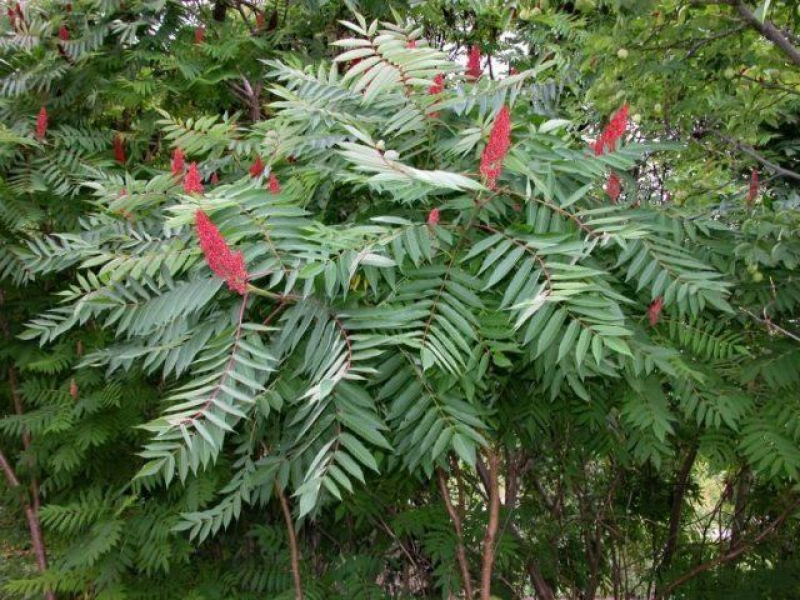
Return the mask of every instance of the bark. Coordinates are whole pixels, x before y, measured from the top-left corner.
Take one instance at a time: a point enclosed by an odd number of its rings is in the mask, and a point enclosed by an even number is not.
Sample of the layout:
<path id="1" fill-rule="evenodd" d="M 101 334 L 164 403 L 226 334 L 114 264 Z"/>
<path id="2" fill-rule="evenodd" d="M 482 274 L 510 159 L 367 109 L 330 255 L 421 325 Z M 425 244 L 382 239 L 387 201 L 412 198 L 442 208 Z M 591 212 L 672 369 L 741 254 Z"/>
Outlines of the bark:
<path id="1" fill-rule="evenodd" d="M 531 580 L 539 600 L 555 600 L 555 595 L 550 585 L 544 577 L 536 562 L 530 559 L 526 561 L 525 568 Z M 476 465 L 477 472 L 482 483 L 486 491 L 486 497 L 489 498 L 490 480 L 490 474 L 480 455 L 478 455 Z M 509 531 L 514 538 L 524 545 L 526 541 L 513 521 L 509 521 L 508 526 Z M 514 505 L 517 497 L 513 497 Z"/>
<path id="2" fill-rule="evenodd" d="M 495 549 L 497 533 L 499 528 L 500 506 L 500 497 L 498 477 L 499 461 L 498 454 L 492 450 L 487 451 L 488 464 L 489 486 L 488 492 L 489 496 L 489 519 L 485 533 L 483 544 L 483 549 L 481 583 L 481 600 L 490 600 L 492 576 L 495 556 Z"/>
<path id="3" fill-rule="evenodd" d="M 295 592 L 295 600 L 303 600 L 304 598 L 300 573 L 298 545 L 290 508 L 286 497 L 279 484 L 276 484 L 276 490 L 280 502 L 287 531 L 290 550 L 291 568 L 294 582 Z"/>
<path id="4" fill-rule="evenodd" d="M 473 591 L 467 558 L 464 544 L 461 518 L 459 514 L 455 509 L 452 503 L 447 485 L 447 476 L 442 468 L 437 468 L 437 480 L 438 484 L 445 508 L 453 524 L 456 535 L 456 555 L 459 568 L 461 575 L 463 589 L 466 599 L 471 600 L 473 597 Z"/>
<path id="5" fill-rule="evenodd" d="M 731 548 L 738 546 L 746 523 L 745 515 L 746 503 L 753 480 L 753 475 L 749 468 L 745 467 L 740 477 L 739 483 L 737 487 L 734 511 L 732 522 L 731 540 L 730 545 Z"/>
<path id="6" fill-rule="evenodd" d="M 697 446 L 693 444 L 683 461 L 677 474 L 675 486 L 673 491 L 668 534 L 662 555 L 659 571 L 663 570 L 669 567 L 676 551 L 680 529 L 682 511 L 689 478 L 697 455 Z"/>

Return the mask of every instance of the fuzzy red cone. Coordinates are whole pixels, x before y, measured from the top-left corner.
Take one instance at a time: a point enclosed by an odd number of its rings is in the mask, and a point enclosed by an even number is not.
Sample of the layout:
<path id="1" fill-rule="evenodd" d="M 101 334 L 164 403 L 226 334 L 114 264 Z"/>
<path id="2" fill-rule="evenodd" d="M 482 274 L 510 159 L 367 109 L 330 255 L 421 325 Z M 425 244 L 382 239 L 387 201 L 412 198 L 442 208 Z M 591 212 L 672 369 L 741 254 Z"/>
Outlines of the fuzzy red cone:
<path id="1" fill-rule="evenodd" d="M 489 140 L 482 154 L 480 168 L 480 172 L 486 181 L 488 187 L 493 190 L 496 186 L 496 182 L 502 171 L 503 163 L 505 157 L 510 147 L 510 133 L 511 129 L 510 114 L 508 107 L 504 105 L 495 120 L 489 138 Z"/>
<path id="2" fill-rule="evenodd" d="M 467 78 L 473 80 L 477 80 L 482 76 L 481 59 L 481 55 L 480 48 L 474 44 L 470 49 L 468 59 L 466 73 Z"/>
<path id="3" fill-rule="evenodd" d="M 120 164 L 124 164 L 126 161 L 126 156 L 124 142 L 123 138 L 119 134 L 115 136 L 113 143 L 114 155 L 116 161 Z"/>
<path id="4" fill-rule="evenodd" d="M 416 48 L 416 40 L 409 40 L 406 47 L 409 49 L 413 49 Z"/>
<path id="5" fill-rule="evenodd" d="M 249 169 L 250 176 L 254 178 L 258 177 L 262 175 L 265 167 L 260 156 L 257 156 L 255 160 Z"/>
<path id="6" fill-rule="evenodd" d="M 73 399 L 77 399 L 79 395 L 79 391 L 78 386 L 74 378 L 73 378 L 70 383 L 69 391 L 70 395 Z"/>
<path id="7" fill-rule="evenodd" d="M 230 289 L 242 295 L 246 294 L 248 275 L 242 253 L 232 251 L 217 227 L 202 210 L 196 210 L 196 230 L 200 245 L 207 263 L 215 275 L 225 281 Z"/>
<path id="8" fill-rule="evenodd" d="M 40 141 L 44 139 L 46 135 L 48 126 L 48 115 L 45 107 L 42 106 L 38 114 L 36 124 L 36 138 Z"/>
<path id="9" fill-rule="evenodd" d="M 194 44 L 201 44 L 205 42 L 205 27 L 196 27 L 194 33 Z"/>
<path id="10" fill-rule="evenodd" d="M 595 142 L 593 146 L 595 155 L 599 156 L 608 151 L 613 151 L 616 147 L 617 141 L 623 136 L 627 129 L 629 108 L 626 103 L 613 115 L 608 124 L 599 137 Z"/>
<path id="11" fill-rule="evenodd" d="M 758 173 L 756 169 L 752 169 L 750 182 L 748 194 L 747 199 L 747 205 L 752 206 L 757 198 L 759 191 L 759 178 Z"/>
<path id="12" fill-rule="evenodd" d="M 275 174 L 271 172 L 269 176 L 268 188 L 271 194 L 278 194 L 281 189 L 280 184 Z"/>
<path id="13" fill-rule="evenodd" d="M 429 87 L 428 92 L 429 95 L 437 95 L 443 93 L 444 89 L 444 84 L 445 78 L 444 74 L 440 73 L 441 74 L 436 75 L 433 81 L 433 84 Z"/>
<path id="14" fill-rule="evenodd" d="M 184 192 L 188 194 L 200 194 L 204 193 L 204 188 L 201 182 L 201 178 L 197 166 L 196 162 L 192 162 L 184 178 Z"/>
<path id="15" fill-rule="evenodd" d="M 173 153 L 171 164 L 171 171 L 174 176 L 182 175 L 185 168 L 185 156 L 183 152 L 180 147 L 176 147 Z"/>
<path id="16" fill-rule="evenodd" d="M 649 322 L 651 326 L 655 326 L 659 322 L 662 311 L 664 304 L 663 298 L 659 296 L 649 305 L 648 310 L 648 316 Z"/>
<path id="17" fill-rule="evenodd" d="M 435 226 L 439 224 L 440 218 L 440 208 L 433 208 L 429 213 L 427 219 L 427 225 L 431 226 Z"/>
<path id="18" fill-rule="evenodd" d="M 611 199 L 612 203 L 616 203 L 618 199 L 621 194 L 622 188 L 621 181 L 616 173 L 612 172 L 610 176 L 607 184 L 605 190 L 610 199 Z"/>

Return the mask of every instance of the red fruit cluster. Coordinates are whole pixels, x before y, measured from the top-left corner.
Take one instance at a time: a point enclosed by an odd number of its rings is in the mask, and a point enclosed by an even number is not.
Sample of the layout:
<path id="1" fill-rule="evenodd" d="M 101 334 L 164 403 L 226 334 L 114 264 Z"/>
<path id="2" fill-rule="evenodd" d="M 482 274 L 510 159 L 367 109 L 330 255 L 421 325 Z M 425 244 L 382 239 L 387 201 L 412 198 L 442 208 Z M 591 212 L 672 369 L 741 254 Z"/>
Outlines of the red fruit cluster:
<path id="1" fill-rule="evenodd" d="M 625 103 L 612 117 L 609 123 L 595 142 L 593 147 L 595 155 L 599 156 L 608 151 L 613 151 L 616 147 L 617 141 L 623 136 L 627 129 L 629 108 Z"/>
<path id="2" fill-rule="evenodd" d="M 427 219 L 427 224 L 430 226 L 435 226 L 439 224 L 440 218 L 440 212 L 439 208 L 433 208 L 429 213 Z"/>
<path id="3" fill-rule="evenodd" d="M 201 179 L 196 162 L 192 162 L 184 178 L 184 192 L 188 194 L 193 194 L 195 193 L 200 194 L 204 193 L 204 188 L 202 184 Z"/>
<path id="4" fill-rule="evenodd" d="M 255 178 L 261 176 L 263 172 L 265 167 L 260 156 L 257 156 L 255 160 L 251 166 L 249 170 L 251 177 Z"/>
<path id="5" fill-rule="evenodd" d="M 621 181 L 616 173 L 612 172 L 610 176 L 607 184 L 605 190 L 607 194 L 614 204 L 616 203 L 621 193 L 622 189 Z"/>
<path id="6" fill-rule="evenodd" d="M 205 27 L 197 27 L 194 32 L 194 40 L 195 44 L 202 44 L 205 40 Z"/>
<path id="7" fill-rule="evenodd" d="M 474 45 L 470 47 L 467 65 L 466 74 L 467 78 L 475 80 L 479 79 L 482 75 L 481 60 L 481 55 L 480 48 Z"/>
<path id="8" fill-rule="evenodd" d="M 503 162 L 506 155 L 510 147 L 510 134 L 511 128 L 510 113 L 508 107 L 504 105 L 495 120 L 486 146 L 481 157 L 480 172 L 486 181 L 488 187 L 493 190 L 496 186 L 496 181 L 502 172 Z"/>
<path id="9" fill-rule="evenodd" d="M 749 189 L 747 199 L 747 205 L 751 207 L 759 193 L 759 178 L 758 173 L 756 169 L 752 169 Z"/>
<path id="10" fill-rule="evenodd" d="M 123 138 L 119 135 L 116 135 L 113 142 L 114 156 L 116 161 L 120 164 L 124 164 L 126 161 L 126 156 L 124 142 Z"/>
<path id="11" fill-rule="evenodd" d="M 428 91 L 429 95 L 436 95 L 441 94 L 444 90 L 444 82 L 445 78 L 444 74 L 440 73 L 441 74 L 436 75 L 433 81 L 433 84 L 429 87 Z"/>
<path id="12" fill-rule="evenodd" d="M 73 399 L 77 399 L 79 395 L 79 391 L 78 386 L 74 378 L 70 381 L 69 393 Z"/>
<path id="13" fill-rule="evenodd" d="M 61 41 L 69 41 L 70 37 L 69 29 L 65 26 L 67 25 L 62 25 L 59 30 L 58 35 L 58 36 Z"/>
<path id="14" fill-rule="evenodd" d="M 269 179 L 268 188 L 271 194 L 278 194 L 281 188 L 278 180 L 274 173 L 270 172 Z"/>
<path id="15" fill-rule="evenodd" d="M 48 115 L 45 107 L 42 106 L 38 114 L 36 124 L 36 136 L 40 141 L 43 140 L 46 134 L 48 126 Z"/>
<path id="16" fill-rule="evenodd" d="M 649 322 L 651 326 L 655 326 L 658 322 L 660 318 L 664 304 L 663 297 L 659 296 L 649 305 L 648 310 L 648 316 Z"/>
<path id="17" fill-rule="evenodd" d="M 185 168 L 185 156 L 183 152 L 179 146 L 174 150 L 171 162 L 171 171 L 174 176 L 182 175 Z"/>
<path id="18" fill-rule="evenodd" d="M 407 43 L 407 47 L 408 49 L 412 49 L 416 48 L 416 40 L 409 40 Z"/>
<path id="19" fill-rule="evenodd" d="M 215 275 L 225 281 L 230 289 L 242 295 L 246 294 L 248 277 L 243 254 L 239 252 L 233 252 L 217 228 L 203 210 L 196 210 L 196 230 L 200 246 L 204 254 L 207 263 Z"/>

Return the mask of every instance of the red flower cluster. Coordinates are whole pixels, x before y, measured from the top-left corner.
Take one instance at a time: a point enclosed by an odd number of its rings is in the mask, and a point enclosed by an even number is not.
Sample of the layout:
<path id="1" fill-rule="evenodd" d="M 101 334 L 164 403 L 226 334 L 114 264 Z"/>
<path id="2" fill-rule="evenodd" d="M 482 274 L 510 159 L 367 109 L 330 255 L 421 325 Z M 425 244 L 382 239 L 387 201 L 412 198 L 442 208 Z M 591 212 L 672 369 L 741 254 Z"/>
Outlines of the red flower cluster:
<path id="1" fill-rule="evenodd" d="M 185 168 L 185 156 L 183 152 L 180 147 L 176 147 L 173 153 L 171 164 L 171 171 L 174 176 L 182 175 Z"/>
<path id="2" fill-rule="evenodd" d="M 67 25 L 62 25 L 59 30 L 58 35 L 58 36 L 61 41 L 69 41 L 70 37 L 69 29 L 65 26 Z"/>
<path id="3" fill-rule="evenodd" d="M 126 158 L 124 142 L 123 138 L 119 134 L 115 136 L 113 143 L 114 153 L 115 160 L 120 164 L 124 164 L 126 162 Z"/>
<path id="4" fill-rule="evenodd" d="M 255 178 L 261 176 L 263 172 L 265 167 L 260 156 L 257 156 L 255 160 L 251 166 L 249 170 L 251 177 Z"/>
<path id="5" fill-rule="evenodd" d="M 269 181 L 268 186 L 270 193 L 274 194 L 278 194 L 281 188 L 278 180 L 274 173 L 271 172 L 269 176 Z"/>
<path id="6" fill-rule="evenodd" d="M 482 74 L 481 61 L 481 55 L 480 48 L 474 45 L 470 48 L 467 65 L 466 74 L 468 79 L 476 80 L 480 78 Z"/>
<path id="7" fill-rule="evenodd" d="M 194 44 L 202 44 L 205 40 L 205 27 L 197 27 L 194 32 Z"/>
<path id="8" fill-rule="evenodd" d="M 511 128 L 510 113 L 508 108 L 505 104 L 495 119 L 488 141 L 481 158 L 480 173 L 485 179 L 489 188 L 494 189 L 496 185 L 496 181 L 502 171 L 503 161 L 510 147 L 510 134 Z"/>
<path id="9" fill-rule="evenodd" d="M 45 107 L 42 106 L 38 114 L 36 122 L 36 136 L 40 141 L 43 140 L 46 134 L 48 126 L 48 115 Z"/>
<path id="10" fill-rule="evenodd" d="M 663 297 L 659 296 L 650 304 L 648 310 L 648 314 L 649 322 L 651 326 L 655 326 L 660 319 L 661 314 L 664 304 Z"/>
<path id="11" fill-rule="evenodd" d="M 433 81 L 433 85 L 430 86 L 428 90 L 429 95 L 436 95 L 441 94 L 444 90 L 444 83 L 445 77 L 443 73 L 439 73 L 441 74 L 436 75 Z"/>
<path id="12" fill-rule="evenodd" d="M 188 194 L 192 194 L 196 193 L 200 194 L 204 193 L 204 188 L 202 184 L 201 179 L 196 162 L 192 162 L 184 178 L 184 192 Z"/>
<path id="13" fill-rule="evenodd" d="M 610 176 L 607 184 L 605 190 L 607 194 L 614 204 L 616 203 L 621 193 L 622 188 L 621 181 L 616 173 L 612 172 Z"/>
<path id="14" fill-rule="evenodd" d="M 224 238 L 217 228 L 203 210 L 196 210 L 196 230 L 200 246 L 204 254 L 207 263 L 216 276 L 226 281 L 230 289 L 242 295 L 246 294 L 248 276 L 242 252 L 232 252 Z"/>
<path id="15" fill-rule="evenodd" d="M 409 40 L 407 43 L 407 47 L 408 49 L 412 49 L 416 48 L 416 40 Z"/>
<path id="16" fill-rule="evenodd" d="M 427 219 L 427 224 L 430 226 L 435 226 L 439 224 L 440 218 L 440 212 L 439 208 L 433 208 L 429 213 Z"/>
<path id="17" fill-rule="evenodd" d="M 79 395 L 79 391 L 78 386 L 74 378 L 72 378 L 70 384 L 69 391 L 70 395 L 73 399 L 77 399 Z"/>
<path id="18" fill-rule="evenodd" d="M 749 189 L 747 199 L 747 205 L 751 207 L 759 193 L 759 178 L 758 173 L 756 169 L 752 169 Z"/>
<path id="19" fill-rule="evenodd" d="M 616 147 L 617 142 L 624 134 L 627 129 L 629 108 L 627 103 L 612 116 L 609 123 L 595 142 L 593 147 L 595 155 L 599 156 L 603 154 L 607 151 L 613 151 Z"/>

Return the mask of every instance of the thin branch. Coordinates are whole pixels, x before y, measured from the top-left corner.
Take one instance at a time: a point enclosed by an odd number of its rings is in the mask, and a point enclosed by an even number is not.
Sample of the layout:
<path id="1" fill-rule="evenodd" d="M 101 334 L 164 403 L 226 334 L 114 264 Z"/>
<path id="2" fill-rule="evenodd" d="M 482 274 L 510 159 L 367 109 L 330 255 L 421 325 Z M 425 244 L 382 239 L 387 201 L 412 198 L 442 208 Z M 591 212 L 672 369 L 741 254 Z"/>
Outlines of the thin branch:
<path id="1" fill-rule="evenodd" d="M 797 335 L 777 325 L 772 321 L 768 319 L 760 317 L 754 313 L 741 307 L 740 310 L 758 322 L 764 324 L 771 331 L 776 331 L 795 341 L 800 342 L 800 336 Z"/>
<path id="2" fill-rule="evenodd" d="M 445 508 L 453 524 L 456 535 L 456 554 L 457 560 L 461 574 L 462 584 L 465 596 L 469 600 L 473 599 L 473 592 L 472 585 L 463 538 L 463 533 L 461 520 L 460 516 L 453 506 L 447 486 L 447 476 L 442 468 L 437 468 L 436 473 L 439 488 Z"/>
<path id="3" fill-rule="evenodd" d="M 290 549 L 291 567 L 294 582 L 295 592 L 295 600 L 303 600 L 304 598 L 300 573 L 299 562 L 299 554 L 296 535 L 291 513 L 286 496 L 279 483 L 276 483 L 276 490 L 281 506 L 287 531 L 289 545 Z"/>
<path id="4" fill-rule="evenodd" d="M 796 498 L 774 521 L 757 535 L 750 540 L 742 543 L 729 551 L 711 560 L 696 566 L 681 576 L 674 580 L 661 591 L 657 593 L 656 598 L 658 600 L 669 597 L 675 589 L 706 571 L 731 561 L 762 541 L 776 530 L 800 505 L 800 498 Z"/>
<path id="5" fill-rule="evenodd" d="M 701 133 L 709 132 L 721 140 L 750 156 L 769 170 L 777 174 L 793 179 L 800 180 L 800 173 L 787 169 L 770 161 L 759 153 L 750 145 L 736 140 L 726 135 L 714 130 L 705 130 Z"/>
<path id="6" fill-rule="evenodd" d="M 490 449 L 487 453 L 489 477 L 489 520 L 487 525 L 483 542 L 483 552 L 481 582 L 481 600 L 491 600 L 491 585 L 495 556 L 495 542 L 499 526 L 500 498 L 498 478 L 499 456 L 495 451 Z"/>
<path id="7" fill-rule="evenodd" d="M 765 19 L 761 22 L 758 18 L 742 0 L 725 0 L 724 3 L 730 5 L 736 10 L 743 21 L 752 28 L 758 31 L 764 37 L 770 41 L 786 55 L 795 65 L 800 66 L 800 52 L 782 32 L 770 21 Z"/>

